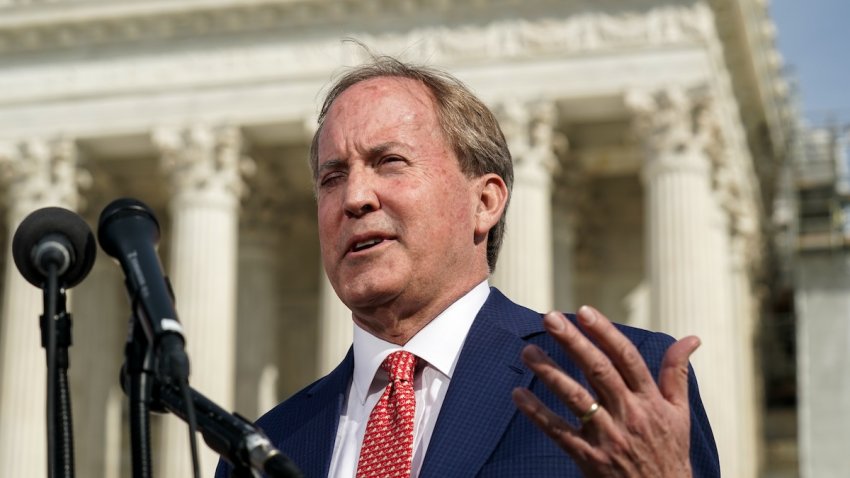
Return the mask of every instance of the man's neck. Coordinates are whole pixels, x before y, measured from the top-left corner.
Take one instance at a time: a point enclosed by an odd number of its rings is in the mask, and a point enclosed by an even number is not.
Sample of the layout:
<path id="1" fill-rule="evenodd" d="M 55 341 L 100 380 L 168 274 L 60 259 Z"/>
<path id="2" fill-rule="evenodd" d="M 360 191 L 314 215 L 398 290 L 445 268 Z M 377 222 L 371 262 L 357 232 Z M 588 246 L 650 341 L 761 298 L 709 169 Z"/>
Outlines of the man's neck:
<path id="1" fill-rule="evenodd" d="M 483 277 L 471 280 L 451 293 L 446 294 L 435 300 L 427 301 L 414 301 L 397 299 L 381 306 L 369 308 L 359 308 L 353 311 L 353 319 L 359 326 L 373 335 L 388 342 L 403 346 L 413 337 L 443 311 L 487 278 Z"/>

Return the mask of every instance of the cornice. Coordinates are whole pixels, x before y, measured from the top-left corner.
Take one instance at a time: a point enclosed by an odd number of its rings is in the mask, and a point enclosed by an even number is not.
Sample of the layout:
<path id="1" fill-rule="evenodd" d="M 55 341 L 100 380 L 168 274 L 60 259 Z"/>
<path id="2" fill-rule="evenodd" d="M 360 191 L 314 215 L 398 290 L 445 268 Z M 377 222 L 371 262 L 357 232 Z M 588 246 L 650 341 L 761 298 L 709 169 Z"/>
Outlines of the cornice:
<path id="1" fill-rule="evenodd" d="M 57 99 L 80 98 L 222 85 L 278 81 L 293 78 L 324 78 L 343 63 L 353 64 L 365 60 L 365 50 L 329 35 L 290 41 L 222 45 L 214 48 L 146 54 L 142 59 L 129 55 L 112 59 L 95 59 L 78 63 L 72 68 L 42 68 L 30 72 L 23 68 L 0 78 L 0 87 L 11 95 L 0 93 L 0 104 L 16 104 Z M 357 33 L 352 34 L 376 52 L 403 52 L 405 59 L 449 66 L 477 62 L 572 55 L 622 49 L 704 44 L 713 34 L 710 18 L 698 7 L 662 6 L 637 14 L 632 12 L 614 13 L 588 12 L 532 19 L 499 20 L 476 24 L 468 23 L 456 26 L 425 26 L 399 32 Z M 135 35 L 166 35 L 170 32 L 186 33 L 182 20 L 172 17 L 172 23 L 139 17 L 128 21 L 115 28 L 79 29 L 80 37 L 63 36 L 60 29 L 51 33 L 50 39 L 63 39 L 65 45 L 88 41 L 131 41 Z M 228 24 L 235 29 L 257 25 L 252 16 L 270 5 L 263 6 L 249 15 L 238 15 Z M 197 14 L 191 24 L 199 28 L 209 28 L 222 22 Z M 24 44 L 34 45 L 39 42 L 30 37 L 31 42 L 6 40 L 6 48 L 19 48 Z M 136 21 L 150 22 L 150 28 L 134 26 Z M 3 42 L 0 32 L 0 55 Z"/>
<path id="2" fill-rule="evenodd" d="M 774 29 L 768 17 L 765 0 L 708 0 L 717 22 L 706 21 L 705 3 L 660 6 L 650 0 L 612 2 L 537 0 L 472 0 L 465 2 L 441 0 L 0 0 L 0 56 L 54 51 L 103 45 L 137 44 L 141 42 L 269 31 L 286 32 L 288 28 L 321 25 L 344 25 L 352 35 L 379 52 L 402 52 L 409 58 L 450 65 L 471 60 L 482 61 L 546 54 L 577 54 L 622 48 L 710 42 L 719 35 L 747 127 L 752 132 L 760 124 L 766 124 L 774 151 L 783 150 L 790 111 L 786 84 L 781 74 L 782 61 L 774 46 Z M 329 36 L 299 39 L 297 46 L 286 43 L 286 37 L 272 49 L 221 49 L 221 63 L 201 52 L 183 59 L 200 64 L 177 80 L 190 87 L 230 78 L 241 81 L 255 72 L 268 79 L 292 76 L 290 65 L 297 64 L 315 74 L 326 74 L 343 62 L 360 60 L 357 49 Z M 120 63 L 93 65 L 94 70 L 65 69 L 57 84 L 67 84 L 68 75 L 74 76 L 69 87 L 56 89 L 57 72 L 44 74 L 54 83 L 49 89 L 38 86 L 40 77 L 27 77 L 25 85 L 7 77 L 4 88 L 15 90 L 14 103 L 59 95 L 58 89 L 72 97 L 148 88 L 161 89 L 160 81 L 151 82 L 164 62 L 158 60 L 146 66 L 135 67 Z M 431 14 L 452 19 L 457 12 L 553 11 L 551 18 L 519 15 L 513 20 L 500 20 L 497 15 L 475 23 L 399 28 L 399 33 L 355 30 L 376 16 L 413 19 Z M 329 54 L 323 58 L 304 58 L 304 46 L 316 47 Z M 97 78 L 111 77 L 114 81 L 105 84 Z"/>
<path id="3" fill-rule="evenodd" d="M 722 42 L 728 68 L 732 76 L 732 83 L 742 109 L 742 116 L 753 141 L 753 134 L 765 135 L 767 145 L 751 144 L 756 150 L 768 147 L 767 153 L 779 160 L 786 154 L 795 113 L 789 99 L 789 87 L 783 73 L 783 60 L 775 45 L 776 28 L 770 17 L 766 0 L 708 0 L 715 13 L 718 34 Z"/>
<path id="4" fill-rule="evenodd" d="M 376 16 L 415 19 L 427 14 L 436 14 L 441 18 L 451 18 L 458 14 L 475 12 L 475 18 L 486 18 L 490 13 L 501 10 L 519 12 L 530 6 L 545 11 L 560 12 L 569 20 L 566 31 L 557 19 L 547 28 L 536 28 L 519 36 L 530 45 L 550 42 L 549 34 L 556 33 L 555 41 L 568 48 L 577 43 L 582 49 L 595 44 L 640 39 L 654 43 L 673 40 L 711 26 L 692 22 L 688 26 L 681 21 L 681 12 L 693 9 L 686 6 L 657 7 L 653 1 L 622 2 L 622 8 L 630 13 L 617 14 L 612 2 L 606 2 L 609 12 L 603 14 L 596 3 L 588 0 L 581 0 L 567 3 L 551 0 L 473 0 L 466 2 L 443 0 L 150 0 L 77 1 L 63 0 L 38 2 L 15 0 L 6 0 L 6 6 L 0 1 L 0 53 L 48 51 L 92 46 L 240 33 L 256 33 L 264 31 L 284 31 L 288 28 L 333 25 L 355 28 L 358 21 L 366 24 Z M 644 10 L 651 16 L 648 28 L 639 26 Z M 467 36 L 452 42 L 459 46 L 472 39 Z"/>
<path id="5" fill-rule="evenodd" d="M 416 58 L 428 58 L 433 61 L 449 63 L 458 60 L 520 57 L 531 54 L 554 53 L 561 55 L 577 54 L 636 47 L 640 48 L 689 44 L 703 44 L 713 33 L 713 26 L 698 6 L 660 6 L 638 13 L 630 12 L 616 13 L 586 12 L 542 19 L 521 19 L 493 22 L 483 26 L 421 28 L 400 34 L 365 35 L 362 39 L 369 45 L 403 46 L 406 55 Z"/>
<path id="6" fill-rule="evenodd" d="M 349 22 L 353 18 L 379 14 L 403 13 L 423 9 L 446 9 L 453 3 L 446 0 L 170 0 L 130 0 L 92 1 L 70 0 L 42 1 L 5 0 L 12 6 L 0 6 L 0 53 L 41 51 L 149 40 L 163 40 L 238 33 L 256 33 L 266 30 Z M 476 3 L 505 3 L 484 0 Z"/>
<path id="7" fill-rule="evenodd" d="M 0 16 L 0 53 L 51 50 L 149 40 L 183 38 L 248 31 L 261 31 L 265 29 L 303 23 L 310 18 L 335 18 L 346 14 L 346 5 L 354 2 L 335 3 L 327 1 L 260 0 L 248 1 L 222 0 L 152 0 L 148 1 L 78 2 L 66 0 L 32 7 L 7 8 Z"/>

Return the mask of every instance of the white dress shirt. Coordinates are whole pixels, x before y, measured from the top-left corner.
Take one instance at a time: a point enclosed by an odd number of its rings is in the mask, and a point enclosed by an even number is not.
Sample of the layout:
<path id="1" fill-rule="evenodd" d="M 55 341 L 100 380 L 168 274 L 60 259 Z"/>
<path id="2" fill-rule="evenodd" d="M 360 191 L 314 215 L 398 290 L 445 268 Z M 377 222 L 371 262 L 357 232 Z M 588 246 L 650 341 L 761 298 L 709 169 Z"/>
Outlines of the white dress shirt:
<path id="1" fill-rule="evenodd" d="M 354 368 L 352 379 L 339 423 L 329 470 L 329 478 L 355 478 L 360 450 L 369 416 L 389 382 L 387 373 L 379 366 L 390 353 L 400 350 L 411 352 L 419 358 L 414 379 L 415 405 L 413 457 L 411 478 L 417 477 L 462 347 L 473 321 L 489 295 L 489 284 L 485 280 L 455 302 L 422 329 L 402 347 L 379 339 L 355 324 L 353 338 Z"/>

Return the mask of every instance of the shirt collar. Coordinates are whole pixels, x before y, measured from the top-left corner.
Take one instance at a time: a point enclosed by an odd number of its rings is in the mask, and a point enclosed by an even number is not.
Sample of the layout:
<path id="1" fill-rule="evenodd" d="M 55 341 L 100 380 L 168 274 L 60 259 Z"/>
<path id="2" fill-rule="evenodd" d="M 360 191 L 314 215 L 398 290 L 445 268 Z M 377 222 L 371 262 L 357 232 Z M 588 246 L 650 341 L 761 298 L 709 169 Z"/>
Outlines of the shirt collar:
<path id="1" fill-rule="evenodd" d="M 370 386 L 380 365 L 389 354 L 398 350 L 407 350 L 423 360 L 450 379 L 453 373 L 462 347 L 471 325 L 490 293 L 486 279 L 452 304 L 424 327 L 402 347 L 383 340 L 373 335 L 355 323 L 353 337 L 354 366 L 353 381 L 354 391 L 358 400 L 364 404 L 369 392 Z"/>

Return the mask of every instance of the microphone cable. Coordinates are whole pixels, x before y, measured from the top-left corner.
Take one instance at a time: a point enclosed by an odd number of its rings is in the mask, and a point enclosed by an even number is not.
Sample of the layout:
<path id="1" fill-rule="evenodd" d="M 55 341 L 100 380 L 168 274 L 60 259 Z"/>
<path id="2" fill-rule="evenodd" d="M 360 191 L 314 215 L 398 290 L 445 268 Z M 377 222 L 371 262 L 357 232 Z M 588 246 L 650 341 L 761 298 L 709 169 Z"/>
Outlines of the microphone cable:
<path id="1" fill-rule="evenodd" d="M 185 404 L 186 420 L 188 425 L 191 455 L 193 468 L 193 474 L 194 478 L 200 478 L 199 463 L 198 449 L 196 433 L 197 431 L 197 425 L 193 401 L 191 397 L 190 388 L 187 380 L 181 380 L 179 386 Z"/>

